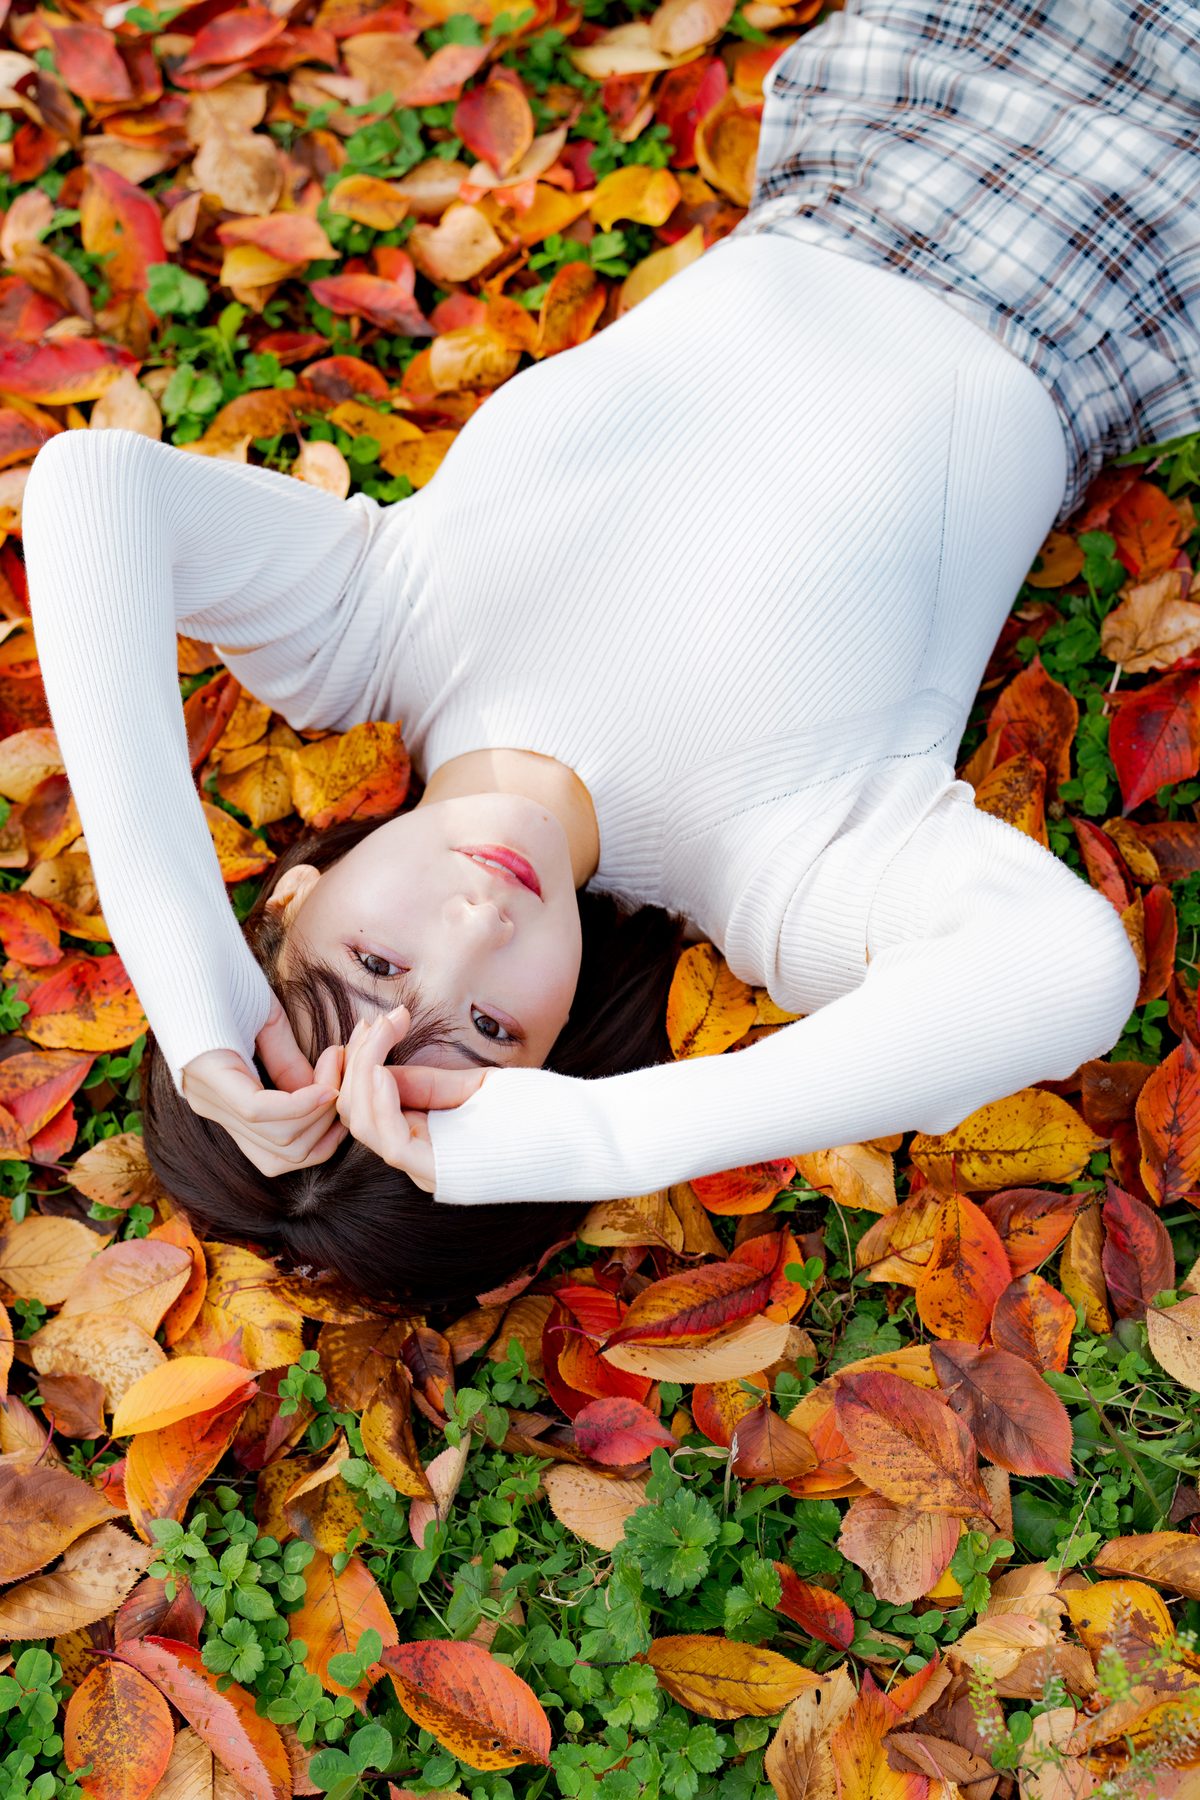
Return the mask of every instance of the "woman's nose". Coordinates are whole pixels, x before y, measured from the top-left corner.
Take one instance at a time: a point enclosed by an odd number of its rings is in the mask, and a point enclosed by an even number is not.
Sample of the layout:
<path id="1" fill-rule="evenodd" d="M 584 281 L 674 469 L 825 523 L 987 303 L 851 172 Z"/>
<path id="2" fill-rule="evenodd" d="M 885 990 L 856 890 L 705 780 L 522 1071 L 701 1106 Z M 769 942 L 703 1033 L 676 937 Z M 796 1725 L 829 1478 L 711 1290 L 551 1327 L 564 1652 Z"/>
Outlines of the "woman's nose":
<path id="1" fill-rule="evenodd" d="M 462 895 L 452 897 L 448 905 L 452 918 L 459 928 L 467 930 L 479 938 L 493 943 L 503 943 L 510 937 L 514 928 L 512 920 L 505 915 L 490 898 L 473 901 Z"/>

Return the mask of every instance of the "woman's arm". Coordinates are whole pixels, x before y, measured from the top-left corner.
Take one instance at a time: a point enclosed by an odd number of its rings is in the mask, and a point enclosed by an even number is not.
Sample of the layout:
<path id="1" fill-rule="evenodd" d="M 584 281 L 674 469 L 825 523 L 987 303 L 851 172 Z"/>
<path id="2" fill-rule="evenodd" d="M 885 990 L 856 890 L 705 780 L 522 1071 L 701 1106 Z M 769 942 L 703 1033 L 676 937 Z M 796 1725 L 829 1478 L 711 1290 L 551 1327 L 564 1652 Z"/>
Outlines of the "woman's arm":
<path id="1" fill-rule="evenodd" d="M 488 1072 L 477 1092 L 456 1108 L 428 1113 L 437 1200 L 461 1205 L 523 1199 L 593 1201 L 636 1194 L 720 1170 L 912 1130 L 943 1133 L 979 1107 L 1042 1079 L 1065 1079 L 1085 1060 L 1111 1050 L 1135 1004 L 1140 978 L 1135 956 L 1115 909 L 1062 862 L 1017 829 L 973 808 L 965 783 L 952 788 L 889 864 L 872 899 L 865 980 L 855 990 L 744 1050 L 588 1081 L 533 1068 Z"/>
<path id="2" fill-rule="evenodd" d="M 80 815 L 106 921 L 179 1089 L 183 1065 L 210 1049 L 235 1049 L 252 1068 L 256 1036 L 271 1009 L 272 995 L 232 911 L 190 766 L 177 673 L 177 633 L 220 644 L 227 663 L 252 690 L 299 726 L 352 723 L 378 660 L 376 633 L 355 629 L 352 582 L 383 509 L 366 495 L 344 500 L 277 472 L 189 453 L 124 429 L 66 431 L 39 450 L 24 493 L 23 538 L 37 651 L 54 728 Z"/>

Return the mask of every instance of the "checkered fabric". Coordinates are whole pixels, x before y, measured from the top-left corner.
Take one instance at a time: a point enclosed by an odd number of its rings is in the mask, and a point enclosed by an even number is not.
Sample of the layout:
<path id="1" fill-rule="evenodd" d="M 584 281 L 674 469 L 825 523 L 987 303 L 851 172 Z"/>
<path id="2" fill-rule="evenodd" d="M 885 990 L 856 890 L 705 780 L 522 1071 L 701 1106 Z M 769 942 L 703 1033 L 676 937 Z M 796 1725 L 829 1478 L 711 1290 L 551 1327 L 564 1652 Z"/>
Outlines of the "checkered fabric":
<path id="1" fill-rule="evenodd" d="M 1000 338 L 1046 382 L 1063 417 L 1071 466 L 1057 525 L 1074 511 L 1097 468 L 1117 453 L 1200 429 L 1200 6 L 1165 0 L 849 0 L 789 45 L 768 75 L 754 190 L 748 214 L 732 235 L 777 229 L 916 276 Z"/>

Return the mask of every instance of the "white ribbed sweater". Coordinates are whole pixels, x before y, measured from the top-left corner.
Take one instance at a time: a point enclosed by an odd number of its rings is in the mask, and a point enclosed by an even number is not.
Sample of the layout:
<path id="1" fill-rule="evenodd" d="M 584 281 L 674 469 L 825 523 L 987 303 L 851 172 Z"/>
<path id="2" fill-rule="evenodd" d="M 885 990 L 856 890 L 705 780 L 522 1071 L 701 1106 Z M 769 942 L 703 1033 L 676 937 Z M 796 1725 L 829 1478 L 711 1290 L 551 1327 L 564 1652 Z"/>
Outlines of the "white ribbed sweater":
<path id="1" fill-rule="evenodd" d="M 190 455 L 123 430 L 62 433 L 38 453 L 24 497 L 24 540 L 38 658 L 109 925 L 175 1078 L 203 1050 L 230 1046 L 250 1060 L 271 996 L 230 909 L 189 768 L 174 661 L 177 631 L 218 644 L 241 682 L 295 725 L 344 729 L 363 719 L 399 719 L 420 776 L 478 746 L 526 747 L 577 769 L 595 800 L 602 850 L 593 886 L 681 911 L 724 952 L 734 972 L 804 1018 L 747 1050 L 587 1082 L 535 1068 L 491 1071 L 467 1104 L 430 1117 L 439 1201 L 615 1198 L 728 1167 L 913 1129 L 945 1131 L 979 1106 L 1111 1049 L 1137 998 L 1137 963 L 1114 908 L 1039 843 L 977 810 L 953 758 L 995 636 L 1058 508 L 1067 470 L 1061 423 L 1045 388 L 1012 354 L 914 279 L 772 233 L 723 241 L 586 344 L 522 371 L 486 400 L 423 491 L 390 507 L 358 494 L 345 501 L 273 471 Z"/>

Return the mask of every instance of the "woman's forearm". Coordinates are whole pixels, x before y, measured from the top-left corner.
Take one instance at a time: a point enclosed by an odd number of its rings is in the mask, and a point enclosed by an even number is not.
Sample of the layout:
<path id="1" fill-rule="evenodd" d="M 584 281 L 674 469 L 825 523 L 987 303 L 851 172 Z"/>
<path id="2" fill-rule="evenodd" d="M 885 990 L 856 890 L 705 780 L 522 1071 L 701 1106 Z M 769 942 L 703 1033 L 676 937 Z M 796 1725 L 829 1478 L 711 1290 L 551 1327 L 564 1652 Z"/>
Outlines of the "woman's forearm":
<path id="1" fill-rule="evenodd" d="M 259 694 L 301 723 L 336 723 L 329 715 L 353 703 L 354 693 L 336 659 L 338 600 L 370 539 L 377 503 L 346 502 L 277 473 L 189 454 L 125 430 L 79 431 L 52 439 L 36 457 L 23 500 L 23 533 L 34 633 L 51 716 L 80 816 L 107 924 L 177 1083 L 184 1064 L 207 1049 L 233 1048 L 250 1060 L 272 997 L 230 906 L 190 766 L 177 673 L 176 636 L 181 632 L 248 653 L 228 660 Z"/>

